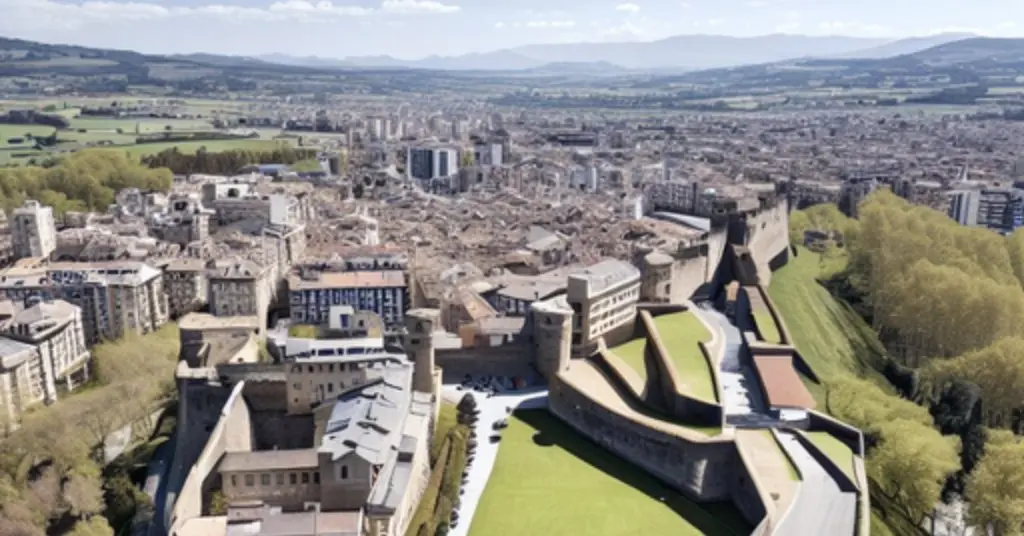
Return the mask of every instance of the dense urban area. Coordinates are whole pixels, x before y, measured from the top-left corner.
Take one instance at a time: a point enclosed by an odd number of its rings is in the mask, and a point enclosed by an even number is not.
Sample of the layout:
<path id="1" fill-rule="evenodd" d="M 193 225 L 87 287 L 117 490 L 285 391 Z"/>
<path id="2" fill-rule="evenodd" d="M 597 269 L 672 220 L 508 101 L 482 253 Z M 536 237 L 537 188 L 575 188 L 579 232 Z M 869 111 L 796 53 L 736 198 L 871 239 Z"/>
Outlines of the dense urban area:
<path id="1" fill-rule="evenodd" d="M 1024 529 L 1024 122 L 1024 39 L 950 38 L 949 42 L 908 44 L 845 59 L 783 59 L 751 66 L 655 72 L 570 61 L 518 69 L 310 66 L 214 55 L 161 56 L 0 38 L 0 536 L 406 536 L 560 534 L 1013 536 Z"/>

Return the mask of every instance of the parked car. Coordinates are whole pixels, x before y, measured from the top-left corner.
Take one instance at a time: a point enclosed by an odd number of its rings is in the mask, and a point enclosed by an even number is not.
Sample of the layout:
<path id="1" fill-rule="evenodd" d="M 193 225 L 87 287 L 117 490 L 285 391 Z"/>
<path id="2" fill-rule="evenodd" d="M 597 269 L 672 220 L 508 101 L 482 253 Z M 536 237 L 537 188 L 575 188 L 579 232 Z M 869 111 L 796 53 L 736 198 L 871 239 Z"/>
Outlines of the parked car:
<path id="1" fill-rule="evenodd" d="M 496 443 L 500 442 L 501 438 L 501 434 L 494 434 L 490 436 L 490 442 L 492 443 Z"/>

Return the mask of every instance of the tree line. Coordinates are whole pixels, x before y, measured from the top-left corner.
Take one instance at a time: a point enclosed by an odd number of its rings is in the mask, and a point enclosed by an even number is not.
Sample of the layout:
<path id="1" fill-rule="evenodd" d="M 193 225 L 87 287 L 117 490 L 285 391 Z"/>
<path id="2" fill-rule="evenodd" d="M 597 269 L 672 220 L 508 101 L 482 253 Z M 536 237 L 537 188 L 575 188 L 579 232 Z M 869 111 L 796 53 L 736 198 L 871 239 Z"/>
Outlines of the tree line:
<path id="1" fill-rule="evenodd" d="M 969 517 L 976 526 L 992 526 L 998 536 L 1024 533 L 1024 451 L 1017 435 L 1024 431 L 1024 338 L 1019 329 L 1024 323 L 1024 230 L 1005 237 L 988 230 L 962 226 L 937 210 L 911 204 L 887 191 L 878 191 L 860 204 L 858 221 L 844 217 L 833 205 L 819 205 L 792 215 L 791 239 L 802 241 L 806 229 L 829 231 L 833 237 L 825 254 L 846 260 L 845 267 L 829 281 L 867 319 L 890 356 L 882 372 L 898 396 L 868 381 L 848 379 L 829 385 L 827 410 L 864 430 L 869 447 L 868 472 L 878 492 L 915 522 L 921 521 L 941 495 L 962 494 L 970 501 Z"/>
<path id="2" fill-rule="evenodd" d="M 262 151 L 239 149 L 217 152 L 210 152 L 201 147 L 195 154 L 184 153 L 173 147 L 156 154 L 142 157 L 142 163 L 151 168 L 168 168 L 175 174 L 234 174 L 245 166 L 261 164 L 292 164 L 302 161 L 316 158 L 318 152 L 314 149 L 306 149 L 284 146 L 268 151 Z"/>
<path id="3" fill-rule="evenodd" d="M 56 162 L 50 167 L 25 166 L 0 169 L 0 207 L 8 212 L 19 206 L 27 199 L 35 199 L 48 206 L 52 206 L 57 214 L 69 211 L 90 211 L 105 212 L 114 201 L 116 193 L 123 188 L 137 188 L 148 191 L 169 191 L 173 180 L 171 172 L 165 169 L 151 169 L 136 162 L 116 151 L 94 150 L 79 152 Z"/>
<path id="4" fill-rule="evenodd" d="M 118 341 L 100 344 L 93 348 L 93 384 L 67 396 L 52 406 L 38 408 L 26 415 L 19 430 L 0 440 L 0 536 L 42 536 L 49 533 L 65 533 L 77 536 L 112 536 L 111 521 L 119 529 L 146 500 L 123 471 L 104 471 L 103 444 L 106 437 L 123 426 L 146 420 L 161 400 L 171 397 L 174 389 L 173 371 L 177 361 L 179 347 L 177 326 L 169 325 L 154 333 L 144 336 L 133 335 Z"/>

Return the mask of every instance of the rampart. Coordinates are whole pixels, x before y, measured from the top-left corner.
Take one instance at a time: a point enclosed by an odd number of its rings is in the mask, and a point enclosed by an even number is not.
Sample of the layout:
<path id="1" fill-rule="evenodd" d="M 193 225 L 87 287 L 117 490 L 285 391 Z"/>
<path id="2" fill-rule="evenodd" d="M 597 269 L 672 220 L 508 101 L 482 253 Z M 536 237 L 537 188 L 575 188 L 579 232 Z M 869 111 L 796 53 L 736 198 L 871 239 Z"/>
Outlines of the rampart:
<path id="1" fill-rule="evenodd" d="M 758 277 L 762 285 L 770 285 L 772 272 L 788 262 L 790 248 L 788 222 L 788 204 L 785 198 L 778 197 L 770 200 L 763 200 L 761 209 L 746 216 L 747 235 L 745 243 L 756 263 Z"/>
<path id="2" fill-rule="evenodd" d="M 656 388 L 659 393 L 663 406 L 667 413 L 680 420 L 702 426 L 722 426 L 724 421 L 724 409 L 716 400 L 703 400 L 688 393 L 683 388 L 684 382 L 671 359 L 649 311 L 640 311 L 639 316 L 646 332 L 645 359 L 655 366 L 657 374 L 648 378 L 648 393 Z M 708 362 L 709 374 L 717 392 L 717 385 L 714 368 Z M 694 352 L 701 352 L 700 358 L 707 360 L 706 353 L 695 347 Z"/>
<path id="3" fill-rule="evenodd" d="M 447 349 L 435 349 L 435 364 L 443 370 L 445 382 L 459 382 L 466 374 L 477 375 L 498 375 L 532 377 L 537 374 L 533 365 L 535 350 L 531 344 L 521 344 L 517 343 L 494 347 Z"/>
<path id="4" fill-rule="evenodd" d="M 209 493 L 220 483 L 216 482 L 219 477 L 214 471 L 221 458 L 225 452 L 248 451 L 252 449 L 252 442 L 249 410 L 242 396 L 244 381 L 235 386 L 221 411 L 220 416 L 198 458 L 189 470 L 170 515 L 169 534 L 175 536 L 184 524 L 190 519 L 202 516 L 208 507 Z"/>

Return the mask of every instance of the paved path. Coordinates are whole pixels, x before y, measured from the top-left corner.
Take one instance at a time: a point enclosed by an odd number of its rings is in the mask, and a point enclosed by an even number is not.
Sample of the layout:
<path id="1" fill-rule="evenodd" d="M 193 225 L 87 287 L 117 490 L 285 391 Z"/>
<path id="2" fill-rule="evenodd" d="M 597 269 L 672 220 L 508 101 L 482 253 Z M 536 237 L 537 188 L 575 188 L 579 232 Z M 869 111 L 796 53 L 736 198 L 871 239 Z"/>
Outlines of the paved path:
<path id="1" fill-rule="evenodd" d="M 714 308 L 710 302 L 703 302 L 696 312 L 712 325 L 717 325 L 724 337 L 724 349 L 718 367 L 718 376 L 722 387 L 727 425 L 744 428 L 763 428 L 772 427 L 779 424 L 778 420 L 767 414 L 763 406 L 760 390 L 751 367 L 742 364 L 740 357 L 744 350 L 741 331 L 723 313 Z"/>
<path id="2" fill-rule="evenodd" d="M 780 535 L 815 534 L 845 536 L 854 535 L 857 513 L 857 497 L 855 493 L 841 491 L 838 485 L 791 433 L 784 432 L 780 434 L 782 444 L 801 472 L 803 479 L 797 496 L 789 510 L 785 513 L 773 533 Z"/>
<path id="3" fill-rule="evenodd" d="M 483 493 L 496 459 L 500 443 L 491 443 L 489 439 L 494 432 L 492 428 L 494 422 L 507 416 L 507 408 L 547 408 L 547 392 L 546 387 L 506 393 L 499 393 L 490 398 L 479 392 L 474 393 L 480 413 L 476 426 L 477 446 L 474 461 L 467 468 L 469 477 L 467 483 L 461 487 L 465 491 L 461 496 L 458 525 L 448 532 L 448 536 L 464 536 L 468 534 L 475 510 Z M 445 385 L 443 389 L 445 398 L 458 401 L 466 391 L 456 391 L 454 385 Z"/>

